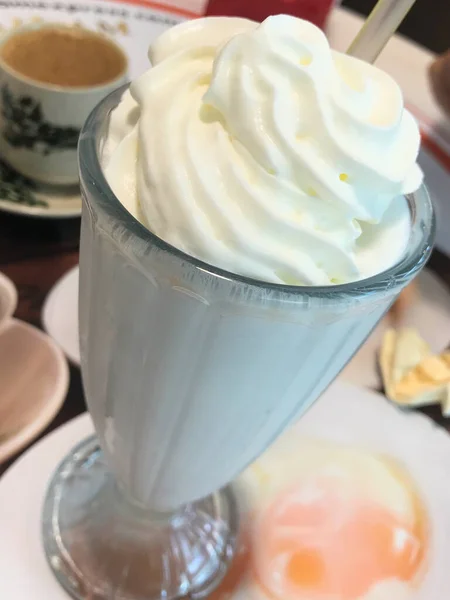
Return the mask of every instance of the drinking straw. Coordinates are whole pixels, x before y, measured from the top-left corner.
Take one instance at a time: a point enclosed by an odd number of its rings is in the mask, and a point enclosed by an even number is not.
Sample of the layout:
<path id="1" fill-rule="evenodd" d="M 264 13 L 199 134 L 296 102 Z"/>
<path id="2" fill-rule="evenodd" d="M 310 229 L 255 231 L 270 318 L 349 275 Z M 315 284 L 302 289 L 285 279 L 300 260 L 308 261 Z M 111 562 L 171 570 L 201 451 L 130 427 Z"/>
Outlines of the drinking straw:
<path id="1" fill-rule="evenodd" d="M 348 49 L 346 53 L 370 63 L 374 62 L 409 11 L 416 0 L 379 0 L 356 37 Z"/>

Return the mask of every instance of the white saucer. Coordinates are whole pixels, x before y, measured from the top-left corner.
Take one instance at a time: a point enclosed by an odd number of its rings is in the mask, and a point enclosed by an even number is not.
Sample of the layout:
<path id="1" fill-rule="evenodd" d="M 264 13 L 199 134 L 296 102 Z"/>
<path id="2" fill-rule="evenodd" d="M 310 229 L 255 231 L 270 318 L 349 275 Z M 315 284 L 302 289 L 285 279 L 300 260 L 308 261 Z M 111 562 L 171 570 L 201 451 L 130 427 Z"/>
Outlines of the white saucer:
<path id="1" fill-rule="evenodd" d="M 68 218 L 81 216 L 81 197 L 79 187 L 73 186 L 66 188 L 61 186 L 57 187 L 41 186 L 24 177 L 0 160 L 0 210 L 11 213 L 35 217 L 56 218 Z"/>
<path id="2" fill-rule="evenodd" d="M 416 327 L 429 343 L 433 351 L 439 352 L 448 346 L 450 339 L 450 292 L 437 276 L 425 269 L 418 277 L 418 284 L 419 293 L 404 319 L 402 325 Z M 78 339 L 78 285 L 79 269 L 75 266 L 57 282 L 48 295 L 44 305 L 42 318 L 45 329 L 61 347 L 70 360 L 76 365 L 80 365 L 80 357 Z M 381 385 L 377 365 L 377 354 L 383 334 L 388 324 L 382 321 L 359 352 L 342 373 L 342 377 L 352 383 L 377 390 Z"/>
<path id="3" fill-rule="evenodd" d="M 41 543 L 40 518 L 43 498 L 51 475 L 60 461 L 76 443 L 91 433 L 93 428 L 89 416 L 84 414 L 59 428 L 32 447 L 10 468 L 0 481 L 0 529 L 2 533 L 0 537 L 0 598 L 13 598 L 17 600 L 43 599 L 48 600 L 67 600 L 68 596 L 54 578 L 47 566 Z"/>
<path id="4" fill-rule="evenodd" d="M 0 335 L 0 463 L 10 458 L 37 437 L 53 419 L 63 404 L 69 384 L 69 373 L 67 363 L 63 354 L 55 342 L 46 334 L 27 323 L 15 319 L 11 319 L 3 325 Z"/>
<path id="5" fill-rule="evenodd" d="M 426 586 L 427 596 L 419 594 L 415 600 L 442 600 L 442 589 L 450 589 L 450 572 L 445 568 L 450 542 L 450 519 L 448 509 L 450 498 L 450 437 L 423 415 L 399 412 L 381 396 L 337 381 L 294 428 L 295 435 L 312 436 L 335 442 L 349 444 L 385 454 L 402 461 L 419 486 L 432 520 L 432 526 L 437 528 Z M 43 499 L 49 479 L 60 461 L 75 444 L 93 432 L 90 417 L 85 414 L 60 428 L 39 442 L 14 464 L 0 481 L 0 598 L 62 600 L 68 597 L 53 577 L 46 563 L 41 544 L 40 518 Z"/>
<path id="6" fill-rule="evenodd" d="M 71 362 L 79 367 L 80 363 L 80 356 L 78 336 L 78 293 L 79 269 L 77 265 L 71 269 L 59 279 L 49 293 L 44 303 L 42 314 L 42 321 L 44 328 L 51 337 L 57 342 Z"/>

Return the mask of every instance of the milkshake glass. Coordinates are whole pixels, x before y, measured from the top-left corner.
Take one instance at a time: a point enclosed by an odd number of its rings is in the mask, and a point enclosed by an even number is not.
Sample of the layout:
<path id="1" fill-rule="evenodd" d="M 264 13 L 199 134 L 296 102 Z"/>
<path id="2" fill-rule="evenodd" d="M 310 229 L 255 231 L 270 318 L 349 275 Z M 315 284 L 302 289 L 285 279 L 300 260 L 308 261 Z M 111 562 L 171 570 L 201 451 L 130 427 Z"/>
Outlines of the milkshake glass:
<path id="1" fill-rule="evenodd" d="M 238 512 L 230 483 L 291 423 L 302 415 L 341 371 L 401 291 L 420 271 L 430 256 L 434 227 L 432 206 L 424 188 L 407 198 L 411 214 L 410 237 L 406 252 L 394 267 L 369 279 L 341 285 L 319 287 L 270 284 L 229 273 L 188 256 L 152 234 L 126 210 L 112 192 L 101 169 L 101 151 L 108 128 L 109 116 L 124 92 L 119 90 L 102 102 L 89 118 L 80 137 L 79 156 L 83 203 L 80 270 L 80 337 L 84 388 L 98 438 L 80 444 L 60 466 L 50 486 L 44 508 L 44 544 L 51 568 L 69 593 L 76 598 L 136 600 L 206 595 L 220 580 L 232 555 L 238 530 Z"/>

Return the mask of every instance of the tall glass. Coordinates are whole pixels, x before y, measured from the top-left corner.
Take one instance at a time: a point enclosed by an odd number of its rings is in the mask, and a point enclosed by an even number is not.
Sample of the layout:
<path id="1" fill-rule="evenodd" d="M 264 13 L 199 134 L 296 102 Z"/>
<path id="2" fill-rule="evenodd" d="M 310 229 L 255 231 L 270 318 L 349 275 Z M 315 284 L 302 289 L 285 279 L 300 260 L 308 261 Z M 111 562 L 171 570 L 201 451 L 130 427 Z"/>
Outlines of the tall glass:
<path id="1" fill-rule="evenodd" d="M 391 269 L 364 281 L 329 287 L 298 287 L 270 284 L 229 273 L 195 259 L 168 245 L 135 220 L 115 197 L 103 176 L 100 157 L 109 114 L 121 98 L 120 90 L 105 100 L 90 116 L 80 137 L 79 154 L 83 204 L 80 270 L 80 335 L 83 378 L 88 405 L 98 437 L 82 443 L 64 460 L 51 483 L 44 508 L 44 544 L 51 567 L 65 588 L 76 598 L 138 600 L 207 594 L 220 580 L 232 555 L 238 530 L 238 512 L 230 482 L 293 421 L 302 415 L 339 373 L 401 291 L 423 267 L 430 254 L 434 226 L 431 203 L 424 189 L 409 198 L 412 226 L 406 255 Z"/>

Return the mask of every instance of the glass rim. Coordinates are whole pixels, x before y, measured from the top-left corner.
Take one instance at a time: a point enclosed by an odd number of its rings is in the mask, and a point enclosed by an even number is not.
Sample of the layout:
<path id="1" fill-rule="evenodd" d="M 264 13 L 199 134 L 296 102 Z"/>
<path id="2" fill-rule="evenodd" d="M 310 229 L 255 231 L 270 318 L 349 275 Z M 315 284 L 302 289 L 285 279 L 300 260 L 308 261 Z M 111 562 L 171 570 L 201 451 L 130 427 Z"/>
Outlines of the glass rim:
<path id="1" fill-rule="evenodd" d="M 83 184 L 87 178 L 105 201 L 101 208 L 111 216 L 119 216 L 129 231 L 143 242 L 154 246 L 181 261 L 188 263 L 197 270 L 233 284 L 240 284 L 262 290 L 292 295 L 321 296 L 340 293 L 356 295 L 364 293 L 369 290 L 374 291 L 390 288 L 408 281 L 424 266 L 431 254 L 435 230 L 435 216 L 430 198 L 424 185 L 412 194 L 406 195 L 412 213 L 413 225 L 410 238 L 415 233 L 419 235 L 414 251 L 409 253 L 406 250 L 404 257 L 390 268 L 370 277 L 346 283 L 329 285 L 294 285 L 269 282 L 231 272 L 196 258 L 180 250 L 153 233 L 127 210 L 111 189 L 103 173 L 99 158 L 98 143 L 103 124 L 111 112 L 117 105 L 129 84 L 125 84 L 108 95 L 95 107 L 85 122 L 79 137 L 78 150 L 80 177 Z M 416 222 L 424 221 L 429 227 L 421 227 L 421 231 L 415 232 Z M 421 201 L 411 203 L 411 199 L 417 198 Z"/>

